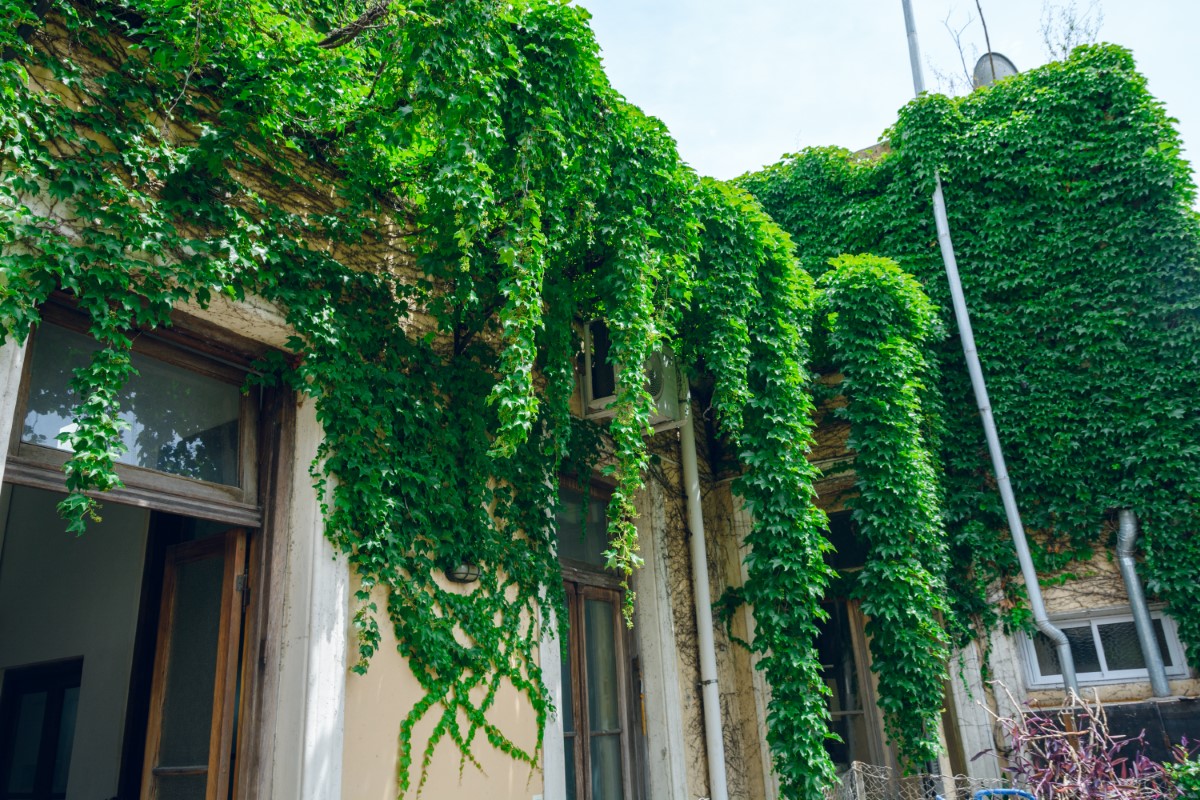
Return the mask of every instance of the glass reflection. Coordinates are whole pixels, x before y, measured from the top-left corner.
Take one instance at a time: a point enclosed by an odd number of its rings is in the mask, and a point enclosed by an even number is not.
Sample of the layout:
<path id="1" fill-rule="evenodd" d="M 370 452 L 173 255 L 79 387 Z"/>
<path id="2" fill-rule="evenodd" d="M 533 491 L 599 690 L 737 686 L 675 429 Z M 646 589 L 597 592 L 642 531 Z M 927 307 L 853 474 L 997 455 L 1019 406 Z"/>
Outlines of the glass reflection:
<path id="1" fill-rule="evenodd" d="M 238 485 L 238 428 L 240 404 L 240 388 L 137 353 L 131 359 L 137 372 L 120 394 L 120 418 L 127 426 L 121 438 L 126 449 L 114 457 L 119 462 L 226 485 Z M 70 446 L 59 437 L 76 429 L 71 417 L 79 397 L 70 385 L 75 370 L 87 366 L 98 345 L 90 337 L 50 324 L 42 324 L 33 340 L 28 405 L 22 431 L 23 442 L 66 450 Z"/>
<path id="2" fill-rule="evenodd" d="M 585 646 L 588 708 L 590 728 L 593 732 L 616 730 L 620 729 L 617 663 L 615 648 L 615 607 L 609 602 L 588 599 L 585 603 Z"/>
<path id="3" fill-rule="evenodd" d="M 620 738 L 617 734 L 605 736 L 592 736 L 591 741 L 591 787 L 593 800 L 622 800 L 623 796 L 621 753 L 620 748 Z"/>

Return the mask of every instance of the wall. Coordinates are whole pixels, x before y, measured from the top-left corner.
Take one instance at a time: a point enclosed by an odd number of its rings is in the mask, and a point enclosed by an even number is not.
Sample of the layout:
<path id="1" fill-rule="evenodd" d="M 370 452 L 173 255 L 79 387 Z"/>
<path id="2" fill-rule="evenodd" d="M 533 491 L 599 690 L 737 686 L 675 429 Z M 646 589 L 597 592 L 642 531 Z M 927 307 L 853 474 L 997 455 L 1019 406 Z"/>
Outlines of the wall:
<path id="1" fill-rule="evenodd" d="M 1052 618 L 1062 615 L 1085 615 L 1089 613 L 1123 615 L 1131 613 L 1124 582 L 1113 554 L 1101 548 L 1088 561 L 1072 565 L 1070 569 L 1071 578 L 1044 587 L 1043 592 L 1047 610 Z M 1104 703 L 1132 702 L 1151 699 L 1153 694 L 1148 680 L 1086 685 L 1081 689 L 1089 699 L 1097 697 Z M 1191 677 L 1172 678 L 1168 683 L 1173 697 L 1200 697 L 1200 679 L 1196 678 L 1196 665 L 1191 665 Z M 1024 649 L 1015 637 L 1006 637 L 1010 640 L 1001 653 L 1015 662 L 1013 669 L 1025 676 L 1026 665 Z M 1028 690 L 1024 698 L 1043 705 L 1053 705 L 1061 701 L 1061 690 Z M 1149 600 L 1154 608 L 1154 598 L 1150 595 Z"/>
<path id="2" fill-rule="evenodd" d="M 379 619 L 382 636 L 379 648 L 365 675 L 347 674 L 341 796 L 350 800 L 394 800 L 397 796 L 397 774 L 398 734 L 402 720 L 424 693 L 404 658 L 398 655 L 389 620 Z M 526 800 L 542 793 L 541 773 L 492 747 L 481 731 L 477 736 L 472 751 L 480 767 L 461 763 L 459 747 L 447 736 L 436 747 L 422 796 L 429 798 L 471 797 L 492 800 Z M 504 685 L 487 717 L 521 748 L 532 752 L 536 739 L 536 718 L 532 708 L 514 688 Z M 441 709 L 435 706 L 417 726 L 412 737 L 414 762 L 411 772 L 415 788 L 424 748 Z M 379 589 L 372 598 L 379 608 L 386 608 L 386 599 Z M 468 722 L 460 716 L 464 732 Z M 347 645 L 357 650 L 357 641 Z"/>
<path id="3" fill-rule="evenodd" d="M 752 641 L 754 621 L 750 607 L 744 605 L 732 616 L 728 630 L 719 620 L 716 640 L 729 795 L 732 800 L 752 800 L 776 796 L 769 749 L 765 740 L 766 711 L 765 678 L 753 666 L 755 659 L 747 648 L 732 639 L 730 634 L 744 642 Z M 741 508 L 741 502 L 731 494 L 729 481 L 720 481 L 703 497 L 710 558 L 709 569 L 714 601 L 728 588 L 742 586 L 746 580 L 744 536 L 750 531 L 751 516 Z"/>
<path id="4" fill-rule="evenodd" d="M 669 667 L 676 681 L 680 705 L 677 720 L 680 730 L 686 777 L 687 797 L 706 797 L 710 794 L 701 692 L 695 605 L 692 583 L 691 558 L 683 488 L 679 435 L 677 431 L 667 431 L 651 438 L 650 450 L 658 459 L 645 476 L 647 485 L 657 484 L 661 491 L 657 495 L 661 504 L 661 527 L 655 531 L 656 558 L 660 561 L 658 576 L 665 588 L 668 604 L 660 612 L 671 615 L 669 625 L 673 635 L 673 648 L 674 664 Z M 702 428 L 697 431 L 698 465 L 702 493 L 712 484 L 705 451 L 706 437 Z M 721 587 L 712 585 L 712 597 L 717 597 Z M 709 550 L 709 561 L 716 557 L 715 551 Z"/>
<path id="5" fill-rule="evenodd" d="M 147 510 L 113 504 L 104 506 L 102 522 L 93 524 L 85 537 L 68 535 L 54 508 L 61 495 L 23 487 L 11 487 L 9 510 L 3 522 L 3 552 L 0 556 L 0 668 L 83 656 L 83 673 L 67 796 L 68 800 L 94 800 L 116 794 L 149 519 Z"/>

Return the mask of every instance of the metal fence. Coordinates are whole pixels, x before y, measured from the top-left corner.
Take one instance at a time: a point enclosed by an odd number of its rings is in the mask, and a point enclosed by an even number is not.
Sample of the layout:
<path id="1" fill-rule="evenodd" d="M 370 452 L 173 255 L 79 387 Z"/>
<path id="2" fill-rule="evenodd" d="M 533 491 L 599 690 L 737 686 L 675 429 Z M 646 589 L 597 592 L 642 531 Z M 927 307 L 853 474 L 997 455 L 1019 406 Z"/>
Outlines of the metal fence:
<path id="1" fill-rule="evenodd" d="M 1010 788 L 1008 781 L 973 778 L 962 775 L 899 775 L 889 768 L 858 762 L 854 762 L 837 784 L 826 791 L 826 800 L 934 800 L 937 796 L 949 800 L 971 800 L 975 792 L 982 790 Z"/>
<path id="2" fill-rule="evenodd" d="M 855 762 L 825 794 L 827 800 L 975 800 L 975 793 L 1007 789 L 1007 795 L 1014 789 L 1029 790 L 1026 786 L 1015 786 L 1008 779 L 982 779 L 959 775 L 900 775 L 889 768 Z M 1183 796 L 1156 777 L 1131 778 L 1102 785 L 1066 782 L 1054 784 L 1035 793 L 1038 798 L 1049 797 L 1055 800 L 1075 800 L 1111 797 L 1123 800 L 1158 800 Z"/>

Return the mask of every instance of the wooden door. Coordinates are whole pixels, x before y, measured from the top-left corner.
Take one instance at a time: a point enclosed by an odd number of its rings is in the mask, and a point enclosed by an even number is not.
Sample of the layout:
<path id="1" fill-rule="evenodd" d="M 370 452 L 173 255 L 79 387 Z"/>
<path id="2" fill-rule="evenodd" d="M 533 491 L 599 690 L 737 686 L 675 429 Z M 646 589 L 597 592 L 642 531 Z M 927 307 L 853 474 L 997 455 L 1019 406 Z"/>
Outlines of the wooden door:
<path id="1" fill-rule="evenodd" d="M 222 534 L 173 546 L 167 550 L 152 684 L 141 791 L 142 800 L 225 800 L 230 796 L 240 636 L 243 606 L 240 598 L 245 585 L 246 533 L 243 529 L 232 529 Z"/>
<path id="2" fill-rule="evenodd" d="M 621 614 L 621 592 L 611 588 L 567 582 L 566 587 L 569 622 L 569 662 L 563 667 L 563 711 L 568 800 L 631 800 L 635 797 L 631 764 L 630 689 L 625 647 L 625 629 Z"/>

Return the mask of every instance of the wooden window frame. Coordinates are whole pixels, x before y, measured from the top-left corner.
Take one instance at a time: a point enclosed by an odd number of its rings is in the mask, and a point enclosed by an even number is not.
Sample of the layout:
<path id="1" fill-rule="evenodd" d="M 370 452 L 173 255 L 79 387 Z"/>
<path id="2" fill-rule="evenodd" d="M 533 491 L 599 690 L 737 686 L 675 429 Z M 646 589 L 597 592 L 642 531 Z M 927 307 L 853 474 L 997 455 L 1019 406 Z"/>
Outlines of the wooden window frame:
<path id="1" fill-rule="evenodd" d="M 593 800 L 591 789 L 591 740 L 595 735 L 619 737 L 620 744 L 623 797 L 627 800 L 635 800 L 639 795 L 634 793 L 633 715 L 631 709 L 631 672 L 627 647 L 627 631 L 621 617 L 622 594 L 618 589 L 566 580 L 565 584 L 569 622 L 573 634 L 569 639 L 569 673 L 567 677 L 571 682 L 574 732 L 563 734 L 573 748 L 576 784 L 576 800 Z M 618 686 L 618 709 L 620 729 L 596 733 L 591 731 L 587 698 L 587 666 L 583 651 L 585 638 L 584 605 L 589 599 L 610 603 L 614 613 L 614 653 Z"/>
<path id="2" fill-rule="evenodd" d="M 586 690 L 587 684 L 586 661 L 583 650 L 585 637 L 584 604 L 587 600 L 600 600 L 611 604 L 614 612 L 614 645 L 619 699 L 618 708 L 620 728 L 616 733 L 620 738 L 623 797 L 627 800 L 638 800 L 642 795 L 638 755 L 635 743 L 635 722 L 640 719 L 640 705 L 634 694 L 634 666 L 630 655 L 634 649 L 631 635 L 622 618 L 623 596 L 620 576 L 614 572 L 583 563 L 559 558 L 563 578 L 570 634 L 562 681 L 570 681 L 574 730 L 569 734 L 564 731 L 564 749 L 571 747 L 575 766 L 576 800 L 593 800 L 591 788 L 591 733 Z M 606 482 L 594 478 L 586 488 L 573 478 L 560 475 L 560 488 L 582 493 L 591 501 L 599 500 L 607 502 L 614 488 Z"/>
<path id="3" fill-rule="evenodd" d="M 140 507 L 249 527 L 261 527 L 262 515 L 259 503 L 257 466 L 258 422 L 262 394 L 255 389 L 241 396 L 238 426 L 238 486 L 228 486 L 127 464 L 117 464 L 115 469 L 125 486 L 104 493 L 88 492 L 91 496 Z M 244 385 L 253 356 L 238 355 L 232 348 L 213 348 L 185 330 L 161 329 L 134 336 L 134 352 L 240 388 Z M 33 361 L 33 357 L 25 359 L 5 473 L 8 482 L 54 491 L 65 491 L 63 468 L 70 453 L 22 441 Z M 86 335 L 87 318 L 63 302 L 51 302 L 41 308 L 43 322 Z"/>
<path id="4" fill-rule="evenodd" d="M 855 665 L 855 675 L 859 688 L 862 709 L 855 711 L 830 711 L 831 718 L 861 717 L 864 721 L 867 734 L 867 756 L 873 764 L 895 766 L 898 762 L 894 749 L 889 746 L 884 737 L 884 719 L 878 701 L 878 680 L 871 668 L 872 661 L 866 629 L 866 618 L 861 609 L 861 602 L 843 597 L 826 597 L 822 605 L 844 605 L 849 636 L 849 644 Z"/>
<path id="5" fill-rule="evenodd" d="M 273 784 L 273 765 L 278 747 L 275 725 L 279 714 L 278 693 L 283 682 L 280 669 L 285 659 L 283 640 L 285 625 L 281 606 L 291 545 L 287 534 L 292 524 L 293 498 L 291 489 L 296 473 L 297 406 L 294 392 L 283 387 L 256 390 L 242 400 L 239 464 L 241 486 L 229 487 L 123 464 L 115 467 L 127 487 L 91 495 L 103 500 L 194 518 L 211 520 L 247 528 L 247 583 L 241 600 L 245 608 L 242 631 L 236 749 L 232 766 L 233 798 L 256 796 Z M 172 314 L 172 325 L 137 335 L 133 350 L 242 386 L 255 360 L 276 346 L 237 333 L 213 321 L 179 310 Z M 3 455 L 5 483 L 65 492 L 62 452 L 21 443 L 32 358 L 24 358 L 8 451 Z M 43 320 L 86 334 L 88 324 L 69 296 L 58 292 L 40 310 Z M 139 735 L 134 746 L 140 757 L 145 743 Z M 126 748 L 130 747 L 130 730 L 125 731 Z M 138 766 L 133 779 L 137 784 L 142 771 Z M 121 788 L 128 786 L 122 766 Z"/>

